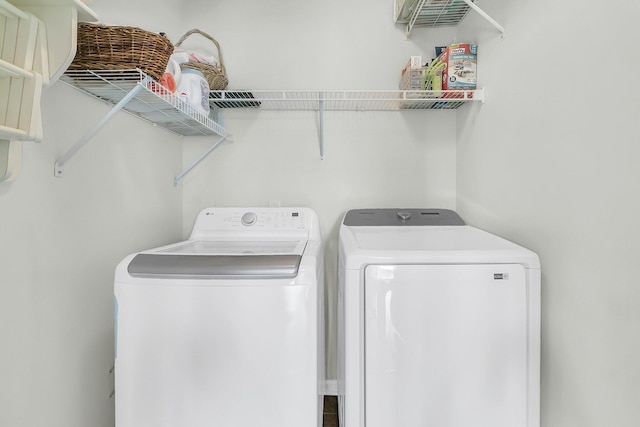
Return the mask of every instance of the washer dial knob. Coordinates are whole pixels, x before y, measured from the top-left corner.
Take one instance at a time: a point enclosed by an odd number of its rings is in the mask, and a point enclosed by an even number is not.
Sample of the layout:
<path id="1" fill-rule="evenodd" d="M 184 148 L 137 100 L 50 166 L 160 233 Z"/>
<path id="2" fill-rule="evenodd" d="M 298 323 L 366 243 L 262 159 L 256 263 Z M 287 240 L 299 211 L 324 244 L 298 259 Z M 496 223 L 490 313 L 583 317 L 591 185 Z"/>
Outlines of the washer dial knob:
<path id="1" fill-rule="evenodd" d="M 407 211 L 401 211 L 397 212 L 397 214 L 398 217 L 403 223 L 411 218 L 411 213 Z"/>
<path id="2" fill-rule="evenodd" d="M 245 226 L 250 226 L 254 225 L 257 221 L 258 217 L 257 216 L 254 212 L 247 212 L 242 215 L 241 219 L 241 223 Z"/>

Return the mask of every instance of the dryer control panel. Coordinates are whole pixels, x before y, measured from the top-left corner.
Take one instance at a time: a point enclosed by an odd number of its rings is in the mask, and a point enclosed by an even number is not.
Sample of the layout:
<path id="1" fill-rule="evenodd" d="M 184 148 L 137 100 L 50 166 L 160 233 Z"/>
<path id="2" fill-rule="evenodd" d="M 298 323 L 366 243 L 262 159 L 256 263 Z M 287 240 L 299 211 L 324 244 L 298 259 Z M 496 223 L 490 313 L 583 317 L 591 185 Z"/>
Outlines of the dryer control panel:
<path id="1" fill-rule="evenodd" d="M 358 209 L 349 211 L 345 216 L 344 221 L 344 226 L 455 226 L 466 225 L 462 219 L 455 211 L 446 209 L 419 209 L 413 208 L 397 209 L 386 208 L 382 209 Z"/>

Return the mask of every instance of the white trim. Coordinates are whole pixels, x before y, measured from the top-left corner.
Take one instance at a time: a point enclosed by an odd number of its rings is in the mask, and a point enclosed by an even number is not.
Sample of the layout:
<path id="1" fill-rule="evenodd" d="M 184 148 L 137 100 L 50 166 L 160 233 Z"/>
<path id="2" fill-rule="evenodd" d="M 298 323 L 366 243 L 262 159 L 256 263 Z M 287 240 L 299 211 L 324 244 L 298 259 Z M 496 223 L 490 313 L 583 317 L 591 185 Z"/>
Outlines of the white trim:
<path id="1" fill-rule="evenodd" d="M 328 396 L 337 396 L 338 394 L 338 389 L 337 380 L 326 380 L 322 382 L 323 395 Z"/>

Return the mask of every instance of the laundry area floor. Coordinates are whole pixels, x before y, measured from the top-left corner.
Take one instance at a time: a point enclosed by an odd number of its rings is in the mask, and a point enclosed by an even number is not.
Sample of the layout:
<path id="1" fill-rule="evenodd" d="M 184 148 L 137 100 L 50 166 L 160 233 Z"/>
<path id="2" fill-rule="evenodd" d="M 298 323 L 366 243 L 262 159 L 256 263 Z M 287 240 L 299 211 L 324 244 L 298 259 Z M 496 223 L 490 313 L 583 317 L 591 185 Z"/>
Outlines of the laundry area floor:
<path id="1" fill-rule="evenodd" d="M 339 427 L 338 416 L 338 411 L 337 396 L 325 396 L 324 400 L 323 419 L 323 427 Z"/>

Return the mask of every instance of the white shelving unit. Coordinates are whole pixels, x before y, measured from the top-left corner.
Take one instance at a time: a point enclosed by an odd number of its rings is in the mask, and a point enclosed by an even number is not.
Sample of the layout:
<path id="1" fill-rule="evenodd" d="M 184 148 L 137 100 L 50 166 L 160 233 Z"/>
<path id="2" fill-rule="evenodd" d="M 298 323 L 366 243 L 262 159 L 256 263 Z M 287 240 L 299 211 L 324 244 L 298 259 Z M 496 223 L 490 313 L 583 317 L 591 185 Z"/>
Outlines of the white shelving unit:
<path id="1" fill-rule="evenodd" d="M 21 141 L 41 142 L 43 136 L 40 106 L 42 91 L 58 78 L 69 65 L 75 56 L 76 44 L 76 31 L 78 20 L 94 21 L 98 18 L 81 0 L 0 0 L 0 154 L 0 181 L 13 180 L 19 174 L 21 159 Z"/>
<path id="2" fill-rule="evenodd" d="M 98 22 L 98 16 L 86 5 L 93 0 L 9 0 L 26 12 L 34 15 L 44 23 L 46 28 L 46 51 L 41 54 L 47 69 L 44 73 L 45 85 L 49 85 L 56 81 L 68 67 L 75 56 L 77 27 L 78 22 Z"/>
<path id="3" fill-rule="evenodd" d="M 0 28 L 4 28 L 0 35 L 0 140 L 41 141 L 42 135 L 40 104 L 42 90 L 57 79 L 71 63 L 75 54 L 77 21 L 82 20 L 96 21 L 97 17 L 84 3 L 78 0 L 0 0 Z"/>
<path id="4" fill-rule="evenodd" d="M 45 32 L 44 24 L 35 16 L 4 0 L 0 0 L 0 22 L 3 29 L 0 40 L 0 140 L 28 140 L 41 141 L 42 133 L 39 107 L 43 82 L 43 71 L 41 58 L 36 58 L 36 54 L 42 49 L 46 49 L 42 42 Z"/>
<path id="5" fill-rule="evenodd" d="M 231 139 L 230 133 L 209 117 L 200 113 L 183 100 L 172 94 L 150 77 L 140 70 L 67 70 L 61 77 L 61 81 L 93 97 L 113 105 L 110 111 L 62 156 L 55 162 L 54 173 L 56 177 L 63 177 L 66 163 L 120 110 L 130 113 L 141 119 L 181 136 L 214 135 L 220 137 L 205 153 L 174 178 L 174 185 L 219 145 L 224 140 Z"/>

